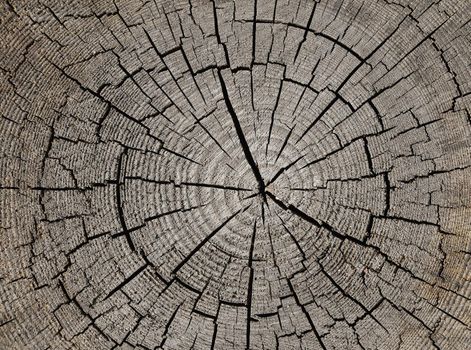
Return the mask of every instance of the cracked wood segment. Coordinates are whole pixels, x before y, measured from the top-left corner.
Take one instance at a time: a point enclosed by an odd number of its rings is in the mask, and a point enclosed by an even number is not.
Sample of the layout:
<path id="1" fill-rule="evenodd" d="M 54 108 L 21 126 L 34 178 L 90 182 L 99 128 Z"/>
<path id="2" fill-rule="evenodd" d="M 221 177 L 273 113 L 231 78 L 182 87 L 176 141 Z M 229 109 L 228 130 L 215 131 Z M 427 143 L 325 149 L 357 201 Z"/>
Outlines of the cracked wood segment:
<path id="1" fill-rule="evenodd" d="M 202 349 L 353 349 L 422 349 L 465 350 L 471 342 L 471 182 L 471 3 L 467 1 L 258 0 L 140 1 L 123 0 L 73 1 L 0 0 L 0 300 L 0 349 Z"/>

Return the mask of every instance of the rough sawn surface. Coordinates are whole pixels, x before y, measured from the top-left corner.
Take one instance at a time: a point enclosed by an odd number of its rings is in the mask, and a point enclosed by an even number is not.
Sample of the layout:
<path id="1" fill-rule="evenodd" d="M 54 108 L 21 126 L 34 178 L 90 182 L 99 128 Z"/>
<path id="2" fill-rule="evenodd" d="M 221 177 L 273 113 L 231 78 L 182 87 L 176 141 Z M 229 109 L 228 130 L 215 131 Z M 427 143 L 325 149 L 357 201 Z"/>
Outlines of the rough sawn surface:
<path id="1" fill-rule="evenodd" d="M 129 349 L 386 350 L 466 350 L 471 342 L 471 2 L 467 0 L 255 0 L 97 0 L 0 0 L 0 350 Z"/>

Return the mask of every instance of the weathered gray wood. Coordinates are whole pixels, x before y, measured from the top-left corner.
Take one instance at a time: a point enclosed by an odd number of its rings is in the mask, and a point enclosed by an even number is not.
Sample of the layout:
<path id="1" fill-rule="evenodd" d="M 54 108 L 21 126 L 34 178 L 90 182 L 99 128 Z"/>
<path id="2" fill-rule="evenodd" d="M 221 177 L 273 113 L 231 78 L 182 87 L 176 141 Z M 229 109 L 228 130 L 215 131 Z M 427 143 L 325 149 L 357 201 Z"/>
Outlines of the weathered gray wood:
<path id="1" fill-rule="evenodd" d="M 471 1 L 348 0 L 164 1 L 104 0 L 100 1 L 0 0 L 0 349 L 385 349 L 468 349 L 470 343 L 471 143 Z"/>

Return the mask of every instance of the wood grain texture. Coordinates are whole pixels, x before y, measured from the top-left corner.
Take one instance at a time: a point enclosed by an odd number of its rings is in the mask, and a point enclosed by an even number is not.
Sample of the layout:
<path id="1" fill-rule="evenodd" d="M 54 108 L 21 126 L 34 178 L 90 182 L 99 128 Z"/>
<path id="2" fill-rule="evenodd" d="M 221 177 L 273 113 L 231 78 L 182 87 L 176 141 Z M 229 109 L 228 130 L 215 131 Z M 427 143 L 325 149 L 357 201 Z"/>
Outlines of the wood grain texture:
<path id="1" fill-rule="evenodd" d="M 0 350 L 129 349 L 385 350 L 421 349 L 466 350 L 471 342 L 471 21 L 470 0 L 253 0 L 0 0 Z"/>

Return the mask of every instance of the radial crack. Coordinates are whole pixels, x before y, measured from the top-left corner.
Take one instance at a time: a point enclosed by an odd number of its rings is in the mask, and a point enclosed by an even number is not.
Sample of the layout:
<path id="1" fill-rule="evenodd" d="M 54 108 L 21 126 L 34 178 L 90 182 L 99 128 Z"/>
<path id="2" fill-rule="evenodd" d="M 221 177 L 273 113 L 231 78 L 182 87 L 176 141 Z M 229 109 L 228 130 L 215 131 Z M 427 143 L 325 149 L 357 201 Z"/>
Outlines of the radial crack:
<path id="1" fill-rule="evenodd" d="M 238 118 L 233 107 L 229 98 L 228 91 L 220 70 L 218 70 L 218 73 L 220 84 L 225 102 L 229 113 L 231 117 L 242 148 L 246 159 L 249 164 L 256 179 L 258 183 L 259 188 L 259 192 L 266 202 L 265 188 L 265 184 L 258 167 L 253 157 Z"/>

